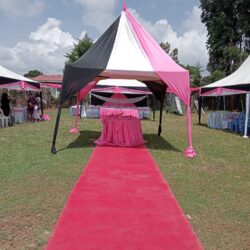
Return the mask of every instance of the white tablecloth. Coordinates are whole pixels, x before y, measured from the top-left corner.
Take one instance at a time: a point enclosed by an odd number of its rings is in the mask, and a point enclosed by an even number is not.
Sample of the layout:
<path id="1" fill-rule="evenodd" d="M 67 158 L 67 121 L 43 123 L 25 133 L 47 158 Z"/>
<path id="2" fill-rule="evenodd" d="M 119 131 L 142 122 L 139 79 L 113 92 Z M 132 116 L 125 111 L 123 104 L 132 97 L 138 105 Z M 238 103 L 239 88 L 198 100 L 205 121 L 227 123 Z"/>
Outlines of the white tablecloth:
<path id="1" fill-rule="evenodd" d="M 69 110 L 70 115 L 75 116 L 77 106 L 75 105 L 76 106 L 71 106 Z M 85 106 L 82 106 L 82 112 L 81 117 L 86 117 L 86 115 Z M 81 105 L 79 105 L 79 110 L 78 114 L 80 115 L 81 107 Z"/>
<path id="2" fill-rule="evenodd" d="M 101 106 L 88 106 L 86 112 L 86 117 L 93 118 L 99 118 L 100 116 L 100 110 Z M 133 108 L 129 107 L 129 109 L 134 109 L 138 110 L 140 119 L 149 119 L 150 112 L 150 108 L 148 107 L 137 107 Z M 128 108 L 124 108 L 122 109 L 126 109 Z"/>
<path id="3" fill-rule="evenodd" d="M 27 122 L 28 119 L 27 114 L 27 107 L 13 107 L 11 110 L 11 114 L 14 118 L 15 119 L 15 123 L 20 123 Z"/>
<path id="4" fill-rule="evenodd" d="M 228 122 L 232 121 L 241 113 L 237 112 L 219 111 L 214 111 L 216 112 L 212 112 L 208 113 L 208 123 L 207 121 L 208 127 L 218 129 L 227 129 L 228 127 Z"/>

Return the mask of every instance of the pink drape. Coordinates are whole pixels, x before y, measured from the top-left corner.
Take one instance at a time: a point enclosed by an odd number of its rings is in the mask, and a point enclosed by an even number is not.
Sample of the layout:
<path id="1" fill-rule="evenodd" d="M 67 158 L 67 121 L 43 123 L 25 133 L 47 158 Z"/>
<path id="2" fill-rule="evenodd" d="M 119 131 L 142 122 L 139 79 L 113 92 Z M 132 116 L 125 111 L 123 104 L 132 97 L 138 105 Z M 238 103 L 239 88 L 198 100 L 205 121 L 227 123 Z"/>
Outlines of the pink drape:
<path id="1" fill-rule="evenodd" d="M 139 90 L 126 88 L 122 87 L 115 86 L 115 87 L 96 88 L 91 90 L 93 92 L 99 92 L 116 93 L 124 93 L 139 94 L 148 95 L 152 95 L 152 92 L 148 91 Z"/>
<path id="2" fill-rule="evenodd" d="M 117 108 L 122 107 L 136 107 L 136 105 L 132 103 L 118 103 L 110 102 L 106 102 L 102 105 L 104 106 L 117 107 Z M 116 93 L 112 95 L 111 98 L 123 100 L 128 98 L 123 94 L 119 93 L 118 93 Z"/>
<path id="3" fill-rule="evenodd" d="M 96 81 L 93 81 L 89 83 L 82 89 L 78 92 L 77 97 L 77 106 L 75 116 L 75 123 L 74 128 L 70 129 L 69 133 L 77 133 L 79 132 L 78 127 L 78 122 L 79 116 L 78 118 L 79 110 L 79 106 L 81 99 L 82 101 L 84 97 L 89 93 L 91 89 L 96 87 L 97 82 L 98 83 L 97 79 Z"/>
<path id="4" fill-rule="evenodd" d="M 189 72 L 185 69 L 184 69 L 173 61 L 167 53 L 165 53 L 159 45 L 151 36 L 137 21 L 127 8 L 125 11 L 127 15 L 129 21 L 142 47 L 150 61 L 151 64 L 155 71 L 159 76 L 174 92 L 188 106 L 190 101 L 189 95 L 190 91 L 189 80 Z"/>
<path id="5" fill-rule="evenodd" d="M 48 83 L 41 83 L 41 87 L 45 87 L 46 88 L 47 87 L 48 88 L 61 89 L 62 88 L 62 84 Z"/>
<path id="6" fill-rule="evenodd" d="M 196 153 L 193 149 L 192 142 L 191 116 L 190 111 L 190 89 L 189 72 L 174 62 L 167 53 L 165 53 L 159 45 L 151 36 L 138 22 L 135 18 L 126 7 L 124 4 L 123 9 L 126 13 L 128 19 L 130 23 L 131 27 L 134 31 L 139 41 L 141 46 L 146 54 L 153 68 L 158 75 L 169 87 L 187 106 L 187 119 L 188 127 L 187 125 L 188 139 L 188 147 L 184 153 L 186 157 L 195 157 Z"/>
<path id="7" fill-rule="evenodd" d="M 68 132 L 73 133 L 77 133 L 79 132 L 78 127 L 79 111 L 79 107 L 80 99 L 79 94 L 80 96 L 80 91 L 77 95 L 77 105 L 75 115 L 75 121 L 74 128 L 70 129 L 70 131 Z"/>
<path id="8" fill-rule="evenodd" d="M 79 101 L 83 100 L 84 97 L 89 93 L 91 89 L 95 88 L 98 82 L 97 79 L 96 81 L 92 81 L 85 86 L 85 87 L 80 90 L 78 97 Z"/>
<path id="9" fill-rule="evenodd" d="M 201 94 L 201 96 L 211 96 L 209 95 L 219 96 L 233 94 L 231 95 L 236 94 L 244 94 L 248 93 L 247 91 L 239 90 L 224 88 L 218 87 L 220 88 L 216 88 L 205 93 Z"/>

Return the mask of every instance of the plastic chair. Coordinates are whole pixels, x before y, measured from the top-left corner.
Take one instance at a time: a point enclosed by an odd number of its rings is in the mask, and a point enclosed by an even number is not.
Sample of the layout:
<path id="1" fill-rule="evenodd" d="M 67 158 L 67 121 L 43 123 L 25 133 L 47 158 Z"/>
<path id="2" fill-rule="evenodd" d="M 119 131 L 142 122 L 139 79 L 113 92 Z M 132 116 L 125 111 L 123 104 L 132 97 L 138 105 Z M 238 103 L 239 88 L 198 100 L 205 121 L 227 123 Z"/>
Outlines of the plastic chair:
<path id="1" fill-rule="evenodd" d="M 15 117 L 14 115 L 15 119 L 15 123 L 21 123 L 22 124 L 24 122 L 23 113 L 22 111 L 15 111 Z"/>
<path id="2" fill-rule="evenodd" d="M 5 126 L 5 123 L 7 128 L 8 126 L 8 122 L 9 124 L 10 117 L 5 116 L 2 109 L 0 109 L 0 119 L 2 128 L 6 127 Z"/>

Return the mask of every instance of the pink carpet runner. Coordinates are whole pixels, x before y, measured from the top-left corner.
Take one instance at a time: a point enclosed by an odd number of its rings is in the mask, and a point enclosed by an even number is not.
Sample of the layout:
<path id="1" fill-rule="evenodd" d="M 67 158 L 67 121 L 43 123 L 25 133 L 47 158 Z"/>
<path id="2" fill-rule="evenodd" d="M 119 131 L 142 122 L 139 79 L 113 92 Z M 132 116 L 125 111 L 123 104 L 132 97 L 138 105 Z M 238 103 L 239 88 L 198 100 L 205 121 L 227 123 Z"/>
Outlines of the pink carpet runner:
<path id="1" fill-rule="evenodd" d="M 163 178 L 152 158 L 149 151 L 145 148 L 96 147 L 87 165 L 85 170 L 77 182 L 61 215 L 50 240 L 47 246 L 48 250 L 56 249 L 79 250 L 153 250 L 179 250 L 189 250 L 203 249 L 176 200 L 167 183 Z"/>

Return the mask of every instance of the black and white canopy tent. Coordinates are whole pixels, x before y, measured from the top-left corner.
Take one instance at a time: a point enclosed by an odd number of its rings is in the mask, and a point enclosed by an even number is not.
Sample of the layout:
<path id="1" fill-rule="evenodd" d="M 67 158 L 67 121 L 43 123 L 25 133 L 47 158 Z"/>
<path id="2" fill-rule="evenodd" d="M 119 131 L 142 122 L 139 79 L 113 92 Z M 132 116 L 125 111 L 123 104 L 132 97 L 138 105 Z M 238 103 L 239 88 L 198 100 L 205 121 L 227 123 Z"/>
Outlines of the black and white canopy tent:
<path id="1" fill-rule="evenodd" d="M 161 111 L 163 106 L 163 102 L 167 88 L 171 89 L 174 93 L 180 97 L 188 107 L 187 117 L 188 129 L 188 147 L 185 151 L 185 156 L 194 158 L 196 154 L 192 146 L 190 106 L 190 91 L 189 72 L 177 64 L 161 49 L 159 45 L 141 25 L 137 21 L 124 4 L 122 13 L 115 21 L 94 44 L 83 56 L 73 63 L 65 66 L 62 88 L 53 138 L 51 152 L 56 153 L 55 146 L 61 111 L 61 105 L 71 97 L 83 90 L 87 93 L 94 88 L 99 80 L 108 78 L 119 79 L 135 79 L 144 82 L 147 86 L 161 103 Z M 161 115 L 160 122 L 158 134 L 161 134 Z"/>
<path id="2" fill-rule="evenodd" d="M 224 78 L 211 84 L 205 86 L 201 88 L 201 96 L 221 96 L 239 94 L 245 93 L 246 95 L 246 110 L 245 127 L 244 138 L 248 138 L 247 135 L 247 125 L 249 116 L 250 102 L 250 54 L 248 57 L 243 63 L 235 72 Z M 201 114 L 201 100 L 200 98 L 199 105 L 199 122 L 200 124 Z"/>

